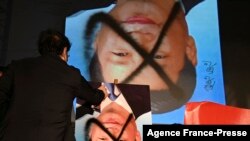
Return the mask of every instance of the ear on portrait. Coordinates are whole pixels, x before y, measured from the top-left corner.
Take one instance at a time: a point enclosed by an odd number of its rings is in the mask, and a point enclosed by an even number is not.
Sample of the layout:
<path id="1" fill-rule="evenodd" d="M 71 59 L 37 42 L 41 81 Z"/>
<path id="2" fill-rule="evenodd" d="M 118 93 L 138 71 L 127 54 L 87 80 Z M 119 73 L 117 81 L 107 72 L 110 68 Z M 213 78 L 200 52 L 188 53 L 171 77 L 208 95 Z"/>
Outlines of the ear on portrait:
<path id="1" fill-rule="evenodd" d="M 186 44 L 187 42 L 186 53 L 186 54 L 188 58 L 191 62 L 193 65 L 194 66 L 198 65 L 197 64 L 197 51 L 194 38 L 192 36 L 188 36 L 187 40 Z"/>

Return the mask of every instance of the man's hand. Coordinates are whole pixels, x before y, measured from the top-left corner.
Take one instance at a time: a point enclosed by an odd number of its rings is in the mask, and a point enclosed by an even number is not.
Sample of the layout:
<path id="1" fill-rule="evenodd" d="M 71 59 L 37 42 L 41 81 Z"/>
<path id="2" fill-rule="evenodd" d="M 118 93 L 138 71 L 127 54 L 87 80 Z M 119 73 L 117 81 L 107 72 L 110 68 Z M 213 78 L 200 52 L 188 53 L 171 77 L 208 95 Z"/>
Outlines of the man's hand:
<path id="1" fill-rule="evenodd" d="M 108 92 L 108 91 L 105 85 L 104 84 L 103 82 L 100 87 L 98 89 L 103 91 L 105 96 L 104 95 L 104 99 L 109 95 Z"/>

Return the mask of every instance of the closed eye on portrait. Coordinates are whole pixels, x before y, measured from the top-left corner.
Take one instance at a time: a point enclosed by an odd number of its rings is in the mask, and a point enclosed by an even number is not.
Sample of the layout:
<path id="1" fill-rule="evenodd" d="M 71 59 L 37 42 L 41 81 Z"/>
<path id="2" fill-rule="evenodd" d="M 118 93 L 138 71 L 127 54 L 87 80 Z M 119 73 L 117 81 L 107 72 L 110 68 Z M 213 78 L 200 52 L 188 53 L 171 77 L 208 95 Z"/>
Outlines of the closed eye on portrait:
<path id="1" fill-rule="evenodd" d="M 166 55 L 160 54 L 155 54 L 154 57 L 154 59 L 162 59 L 166 58 Z"/>
<path id="2" fill-rule="evenodd" d="M 159 60 L 167 58 L 167 54 L 168 55 L 167 51 L 166 51 L 163 49 L 164 50 L 160 49 L 154 54 L 153 58 L 157 60 L 155 61 L 161 61 Z"/>
<path id="3" fill-rule="evenodd" d="M 162 51 L 160 51 L 156 52 L 156 53 L 153 57 L 153 58 L 155 61 L 156 62 L 162 67 L 164 67 L 166 64 L 166 60 L 168 56 L 166 52 Z"/>
<path id="4" fill-rule="evenodd" d="M 103 137 L 98 137 L 98 140 L 103 141 L 107 140 L 107 138 Z"/>
<path id="5" fill-rule="evenodd" d="M 116 49 L 111 51 L 110 50 L 111 54 L 112 55 L 108 56 L 111 62 L 112 61 L 114 63 L 119 64 L 123 64 L 123 65 L 128 63 L 131 59 L 130 60 L 131 55 L 132 54 L 127 51 L 128 50 L 121 49 Z"/>
<path id="6" fill-rule="evenodd" d="M 124 57 L 128 55 L 129 53 L 128 52 L 116 51 L 118 52 L 112 51 L 113 54 L 120 57 Z"/>

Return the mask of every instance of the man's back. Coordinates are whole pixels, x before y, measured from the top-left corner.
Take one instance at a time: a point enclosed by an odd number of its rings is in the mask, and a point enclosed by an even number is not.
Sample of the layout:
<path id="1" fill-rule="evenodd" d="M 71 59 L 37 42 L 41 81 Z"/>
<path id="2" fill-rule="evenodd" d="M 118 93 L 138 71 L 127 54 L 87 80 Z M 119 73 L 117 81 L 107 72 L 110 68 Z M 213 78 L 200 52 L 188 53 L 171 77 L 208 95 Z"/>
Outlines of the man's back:
<path id="1" fill-rule="evenodd" d="M 19 140 L 32 141 L 48 141 L 63 140 L 66 128 L 70 125 L 71 119 L 70 121 L 73 100 L 75 96 L 74 95 L 75 86 L 80 85 L 80 74 L 78 70 L 68 66 L 67 64 L 56 55 L 45 55 L 40 57 L 27 59 L 15 62 L 10 67 L 10 77 L 14 77 L 13 86 L 14 90 L 11 96 L 11 105 L 6 118 L 6 122 L 7 124 L 5 132 L 4 140 L 8 140 L 15 141 Z"/>
<path id="2" fill-rule="evenodd" d="M 71 114 L 73 99 L 77 97 L 82 99 L 86 102 L 93 105 L 98 105 L 104 99 L 107 94 L 105 87 L 103 85 L 97 89 L 93 89 L 81 75 L 79 70 L 73 67 L 67 65 L 68 57 L 68 52 L 70 49 L 70 43 L 67 37 L 63 34 L 54 30 L 49 29 L 40 33 L 38 41 L 38 50 L 41 55 L 40 57 L 33 58 L 29 58 L 13 62 L 8 67 L 8 68 L 0 80 L 0 105 L 8 101 L 9 107 L 3 123 L 3 127 L 0 123 L 0 140 L 7 141 L 70 141 L 75 140 L 73 128 L 71 125 Z"/>

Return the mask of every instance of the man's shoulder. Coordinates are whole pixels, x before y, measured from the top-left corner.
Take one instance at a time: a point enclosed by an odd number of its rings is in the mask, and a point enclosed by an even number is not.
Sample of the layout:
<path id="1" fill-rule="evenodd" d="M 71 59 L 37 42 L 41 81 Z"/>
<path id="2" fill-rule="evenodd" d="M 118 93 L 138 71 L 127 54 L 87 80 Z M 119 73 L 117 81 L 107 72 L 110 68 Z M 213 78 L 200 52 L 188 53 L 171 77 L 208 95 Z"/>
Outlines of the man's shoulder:
<path id="1" fill-rule="evenodd" d="M 80 74 L 80 70 L 77 68 L 71 65 L 68 65 L 70 69 L 74 72 L 78 74 Z"/>

